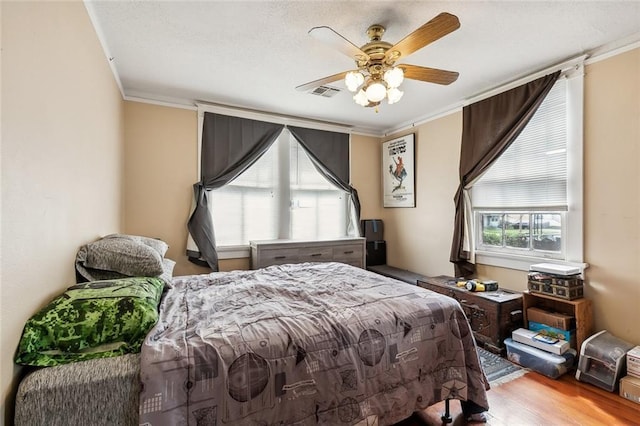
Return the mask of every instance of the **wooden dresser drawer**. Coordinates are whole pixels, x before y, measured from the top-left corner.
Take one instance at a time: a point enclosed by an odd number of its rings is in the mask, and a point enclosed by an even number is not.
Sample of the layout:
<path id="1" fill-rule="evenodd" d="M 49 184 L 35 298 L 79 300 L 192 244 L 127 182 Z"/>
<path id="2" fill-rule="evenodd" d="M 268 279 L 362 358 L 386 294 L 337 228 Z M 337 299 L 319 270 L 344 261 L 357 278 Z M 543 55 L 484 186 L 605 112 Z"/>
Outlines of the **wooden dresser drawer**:
<path id="1" fill-rule="evenodd" d="M 278 240 L 250 241 L 252 270 L 272 265 L 277 265 L 289 263 L 316 262 L 340 262 L 363 268 L 365 267 L 365 238 L 344 238 L 332 240 L 302 241 L 298 240 Z"/>
<path id="2" fill-rule="evenodd" d="M 299 262 L 325 262 L 333 260 L 333 251 L 331 247 L 302 247 L 298 249 L 299 251 Z"/>
<path id="3" fill-rule="evenodd" d="M 281 248 L 279 249 L 267 249 L 262 251 L 260 255 L 260 264 L 256 266 L 257 268 L 266 266 L 271 265 L 276 265 L 290 263 L 296 263 L 300 262 L 300 256 L 298 248 Z"/>
<path id="4" fill-rule="evenodd" d="M 333 260 L 337 262 L 349 263 L 355 261 L 361 261 L 363 254 L 363 246 L 356 244 L 347 244 L 332 248 L 334 249 L 332 251 Z"/>

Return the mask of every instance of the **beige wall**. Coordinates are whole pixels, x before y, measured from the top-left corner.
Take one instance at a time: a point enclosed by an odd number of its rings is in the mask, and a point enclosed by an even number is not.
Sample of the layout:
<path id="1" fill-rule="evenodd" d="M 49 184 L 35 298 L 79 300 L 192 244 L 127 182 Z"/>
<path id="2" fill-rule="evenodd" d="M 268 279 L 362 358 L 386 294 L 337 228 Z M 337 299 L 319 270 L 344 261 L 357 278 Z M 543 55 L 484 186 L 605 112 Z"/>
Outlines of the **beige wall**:
<path id="1" fill-rule="evenodd" d="M 377 219 L 382 217 L 383 211 L 381 203 L 382 196 L 380 182 L 381 177 L 380 173 L 381 155 L 380 149 L 376 149 L 379 145 L 379 138 L 359 135 L 351 135 L 351 185 L 357 189 L 361 205 L 361 219 Z"/>
<path id="2" fill-rule="evenodd" d="M 587 272 L 588 283 L 587 296 L 595 300 L 594 313 L 598 329 L 607 329 L 622 338 L 640 345 L 640 248 L 640 48 L 630 52 L 587 66 L 585 80 L 585 261 L 591 265 Z"/>
<path id="3" fill-rule="evenodd" d="M 640 99 L 640 48 L 585 66 L 584 136 L 584 195 L 585 199 L 584 260 L 591 265 L 586 272 L 586 296 L 594 301 L 595 330 L 606 329 L 624 339 L 640 344 L 640 255 Z M 461 128 L 461 113 L 456 113 L 422 125 L 416 129 L 417 205 L 416 209 L 384 209 L 385 231 L 388 248 L 388 263 L 427 275 L 452 274 L 454 269 L 448 265 L 453 223 L 453 195 L 458 183 L 457 166 L 459 159 Z M 524 291 L 527 287 L 527 272 L 481 265 L 477 265 L 478 277 L 495 279 L 505 288 Z"/>
<path id="4" fill-rule="evenodd" d="M 169 244 L 169 249 L 166 256 L 176 261 L 174 275 L 185 275 L 211 272 L 209 268 L 200 267 L 188 261 L 186 256 L 187 226 L 193 191 L 192 186 L 198 179 L 197 164 L 198 160 L 197 125 L 197 112 L 193 110 L 181 109 L 144 103 L 126 101 L 125 106 L 125 206 L 124 211 L 125 233 L 160 238 Z M 249 269 L 249 259 L 225 259 L 220 261 L 220 270 Z"/>
<path id="5" fill-rule="evenodd" d="M 0 361 L 2 400 L 0 423 L 11 424 L 15 379 L 20 370 L 14 366 L 13 357 L 25 321 L 52 298 L 74 282 L 73 260 L 79 246 L 101 235 L 121 231 L 122 205 L 123 120 L 121 96 L 82 2 L 4 2 L 0 3 L 2 19 L 2 166 L 2 255 L 0 273 L 0 301 L 1 342 Z"/>
<path id="6" fill-rule="evenodd" d="M 188 262 L 185 255 L 187 234 L 186 225 L 191 203 L 192 186 L 198 179 L 197 166 L 197 114 L 195 110 L 178 109 L 136 102 L 125 102 L 125 207 L 124 212 L 126 233 L 162 239 L 170 245 L 166 256 L 176 261 L 174 275 L 182 275 L 207 272 L 206 268 L 200 268 Z"/>
<path id="7" fill-rule="evenodd" d="M 419 126 L 412 131 L 415 135 L 416 190 L 416 208 L 385 208 L 383 215 L 387 245 L 387 264 L 430 276 L 441 275 L 453 275 L 453 267 L 449 260 L 449 255 L 453 229 L 454 211 L 453 196 L 458 186 L 458 169 L 462 123 L 462 113 L 457 112 Z M 408 133 L 387 136 L 386 141 Z"/>

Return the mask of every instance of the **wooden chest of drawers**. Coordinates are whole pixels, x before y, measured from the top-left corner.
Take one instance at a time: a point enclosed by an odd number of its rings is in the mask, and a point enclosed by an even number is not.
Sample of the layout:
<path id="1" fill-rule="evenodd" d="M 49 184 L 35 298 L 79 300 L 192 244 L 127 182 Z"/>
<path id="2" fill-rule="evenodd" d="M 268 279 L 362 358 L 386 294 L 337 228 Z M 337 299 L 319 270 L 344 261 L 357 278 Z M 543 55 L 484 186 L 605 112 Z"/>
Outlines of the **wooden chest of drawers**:
<path id="1" fill-rule="evenodd" d="M 287 240 L 250 241 L 251 255 L 251 268 L 256 269 L 277 264 L 312 262 L 327 262 L 331 261 L 349 264 L 361 268 L 365 268 L 365 238 L 346 238 L 342 239 L 311 241 Z"/>
<path id="2" fill-rule="evenodd" d="M 504 339 L 511 336 L 512 331 L 523 326 L 523 301 L 521 293 L 502 289 L 490 292 L 472 292 L 456 286 L 454 277 L 438 276 L 436 277 L 428 277 L 418 280 L 418 286 L 452 297 L 460 303 L 469 321 L 477 343 L 486 349 L 499 354 L 504 355 L 505 350 Z"/>

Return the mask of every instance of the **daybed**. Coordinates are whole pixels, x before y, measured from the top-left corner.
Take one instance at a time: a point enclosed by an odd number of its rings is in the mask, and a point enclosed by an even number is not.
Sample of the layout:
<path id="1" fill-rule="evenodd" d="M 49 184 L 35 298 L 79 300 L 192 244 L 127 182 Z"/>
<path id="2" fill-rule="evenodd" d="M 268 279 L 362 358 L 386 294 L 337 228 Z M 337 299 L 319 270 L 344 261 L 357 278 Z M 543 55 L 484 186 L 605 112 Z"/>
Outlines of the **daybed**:
<path id="1" fill-rule="evenodd" d="M 486 383 L 468 322 L 457 301 L 430 291 L 348 265 L 336 263 L 307 263 L 269 267 L 253 271 L 236 271 L 174 278 L 160 305 L 158 322 L 145 337 L 140 357 L 139 421 L 134 403 L 138 374 L 137 355 L 127 355 L 40 369 L 28 375 L 20 385 L 16 405 L 16 425 L 37 424 L 115 424 L 184 425 L 327 424 L 393 424 L 430 405 L 446 399 L 470 400 L 487 409 Z M 99 374 L 77 374 L 96 370 L 106 368 Z"/>

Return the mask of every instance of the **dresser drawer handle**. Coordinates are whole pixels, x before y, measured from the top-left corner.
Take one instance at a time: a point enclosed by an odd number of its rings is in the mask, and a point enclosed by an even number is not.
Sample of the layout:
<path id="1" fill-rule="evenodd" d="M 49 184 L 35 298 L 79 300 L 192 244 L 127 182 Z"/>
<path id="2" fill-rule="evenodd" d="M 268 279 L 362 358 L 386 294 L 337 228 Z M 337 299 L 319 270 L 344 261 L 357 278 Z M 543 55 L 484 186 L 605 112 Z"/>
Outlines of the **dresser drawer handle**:
<path id="1" fill-rule="evenodd" d="M 315 253 L 310 255 L 313 257 L 322 256 L 322 253 Z"/>
<path id="2" fill-rule="evenodd" d="M 344 254 L 352 254 L 355 252 L 352 250 L 348 250 L 350 251 L 344 251 Z"/>
<path id="3" fill-rule="evenodd" d="M 286 259 L 286 256 L 281 255 L 279 256 L 275 256 L 274 258 L 275 260 Z"/>

